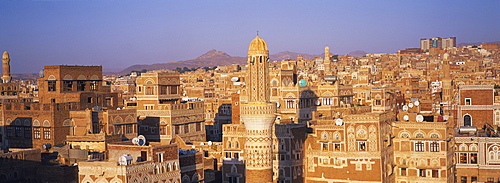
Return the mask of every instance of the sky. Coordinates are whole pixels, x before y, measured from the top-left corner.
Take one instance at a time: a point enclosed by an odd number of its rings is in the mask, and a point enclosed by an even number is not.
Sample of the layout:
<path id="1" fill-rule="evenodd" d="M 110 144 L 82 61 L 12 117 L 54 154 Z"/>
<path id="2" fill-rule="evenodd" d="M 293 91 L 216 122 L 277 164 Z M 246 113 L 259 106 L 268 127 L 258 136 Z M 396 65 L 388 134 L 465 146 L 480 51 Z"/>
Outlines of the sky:
<path id="1" fill-rule="evenodd" d="M 271 54 L 288 51 L 311 54 L 321 54 L 325 46 L 329 46 L 332 53 L 342 55 L 359 49 L 369 53 L 393 53 L 405 48 L 418 47 L 420 38 L 444 37 L 457 37 L 457 43 L 492 42 L 500 41 L 500 0 L 467 1 L 461 0 L 421 0 L 417 1 L 397 0 L 374 1 L 370 0 L 292 0 L 288 1 L 202 0 L 175 1 L 171 0 L 36 0 L 28 1 L 0 0 L 0 51 L 8 51 L 11 58 L 11 73 L 37 73 L 46 65 L 102 65 L 104 71 L 119 71 L 131 65 L 161 63 L 193 59 L 212 49 L 225 52 L 232 56 L 246 56 L 249 43 L 259 30 L 259 36 L 266 40 Z"/>

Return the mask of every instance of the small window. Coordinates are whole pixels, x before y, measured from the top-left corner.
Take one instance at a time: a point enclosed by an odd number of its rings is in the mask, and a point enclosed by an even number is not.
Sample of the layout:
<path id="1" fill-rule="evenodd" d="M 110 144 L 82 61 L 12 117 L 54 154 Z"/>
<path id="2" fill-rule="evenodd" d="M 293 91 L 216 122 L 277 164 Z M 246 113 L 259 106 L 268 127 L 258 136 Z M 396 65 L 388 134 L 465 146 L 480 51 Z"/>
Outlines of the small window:
<path id="1" fill-rule="evenodd" d="M 405 168 L 401 168 L 400 173 L 401 176 L 406 176 L 407 174 L 407 169 Z"/>
<path id="2" fill-rule="evenodd" d="M 419 169 L 419 177 L 426 177 L 426 169 Z"/>
<path id="3" fill-rule="evenodd" d="M 461 176 L 460 182 L 463 183 L 467 183 L 467 177 L 465 176 Z"/>
<path id="4" fill-rule="evenodd" d="M 439 176 L 439 170 L 432 170 L 432 177 L 434 178 L 438 178 Z"/>
<path id="5" fill-rule="evenodd" d="M 471 102 L 471 98 L 465 98 L 465 105 L 472 105 Z"/>
<path id="6" fill-rule="evenodd" d="M 459 163 L 462 164 L 467 164 L 467 154 L 465 153 L 459 153 Z"/>
<path id="7" fill-rule="evenodd" d="M 470 163 L 473 164 L 477 164 L 477 153 L 471 153 L 470 156 Z"/>
<path id="8" fill-rule="evenodd" d="M 431 142 L 430 145 L 430 151 L 433 152 L 439 152 L 440 151 L 439 146 L 439 142 Z"/>
<path id="9" fill-rule="evenodd" d="M 328 151 L 329 147 L 328 149 L 328 142 L 322 142 L 321 145 L 322 151 Z"/>
<path id="10" fill-rule="evenodd" d="M 48 91 L 56 91 L 56 81 L 48 81 Z"/>
<path id="11" fill-rule="evenodd" d="M 423 152 L 424 150 L 424 143 L 419 141 L 420 142 L 416 142 L 415 145 L 415 151 L 419 152 Z"/>
<path id="12" fill-rule="evenodd" d="M 358 141 L 358 150 L 361 151 L 366 151 L 366 141 Z"/>
<path id="13" fill-rule="evenodd" d="M 72 91 L 73 83 L 72 81 L 63 81 L 63 91 Z"/>

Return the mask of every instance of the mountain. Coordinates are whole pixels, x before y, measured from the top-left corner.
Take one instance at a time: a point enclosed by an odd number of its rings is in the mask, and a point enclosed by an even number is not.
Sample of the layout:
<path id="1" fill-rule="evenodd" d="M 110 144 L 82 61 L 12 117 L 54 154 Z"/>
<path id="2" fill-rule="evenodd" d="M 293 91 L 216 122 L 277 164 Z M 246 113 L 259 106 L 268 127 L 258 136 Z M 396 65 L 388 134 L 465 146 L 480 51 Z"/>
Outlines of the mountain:
<path id="1" fill-rule="evenodd" d="M 300 53 L 285 51 L 284 52 L 280 52 L 275 54 L 270 55 L 270 60 L 273 61 L 279 61 L 283 60 L 288 59 L 296 60 L 297 56 L 300 55 L 305 59 L 312 59 L 316 56 L 320 56 L 318 55 L 313 55 Z"/>
<path id="2" fill-rule="evenodd" d="M 358 50 L 348 53 L 349 56 L 359 57 L 364 56 L 368 53 L 365 52 L 360 50 Z"/>
<path id="3" fill-rule="evenodd" d="M 213 49 L 195 59 L 182 61 L 163 63 L 157 63 L 150 65 L 134 65 L 126 68 L 118 73 L 121 74 L 127 74 L 133 71 L 139 71 L 144 69 L 148 70 L 165 69 L 174 69 L 178 67 L 181 68 L 185 67 L 192 68 L 205 67 L 221 66 L 235 64 L 246 64 L 246 57 L 231 56 L 224 52 Z"/>
<path id="4" fill-rule="evenodd" d="M 148 70 L 165 69 L 170 69 L 172 70 L 178 67 L 181 68 L 185 67 L 192 68 L 205 67 L 222 66 L 236 64 L 244 65 L 247 61 L 246 57 L 231 56 L 224 52 L 213 49 L 195 59 L 182 61 L 163 63 L 157 63 L 150 65 L 134 65 L 126 68 L 118 73 L 124 75 L 129 73 L 132 71 L 139 71 L 144 69 Z M 280 61 L 286 59 L 291 59 L 295 60 L 298 55 L 302 55 L 306 59 L 310 59 L 314 58 L 314 55 L 291 52 L 286 51 L 270 55 L 270 60 L 274 61 L 276 60 Z"/>

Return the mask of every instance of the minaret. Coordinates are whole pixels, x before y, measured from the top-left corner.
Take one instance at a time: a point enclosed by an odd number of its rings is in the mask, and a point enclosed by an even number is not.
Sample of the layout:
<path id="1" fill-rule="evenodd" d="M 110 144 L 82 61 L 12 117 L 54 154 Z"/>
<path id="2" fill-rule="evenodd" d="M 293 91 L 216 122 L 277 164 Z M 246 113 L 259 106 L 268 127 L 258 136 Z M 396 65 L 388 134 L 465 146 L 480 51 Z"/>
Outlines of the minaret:
<path id="1" fill-rule="evenodd" d="M 453 93 L 452 78 L 450 75 L 450 67 L 448 59 L 447 58 L 444 62 L 446 63 L 443 65 L 443 70 L 444 74 L 442 80 L 442 101 L 447 103 L 450 104 L 454 101 L 452 101 L 453 97 Z"/>
<path id="2" fill-rule="evenodd" d="M 330 50 L 328 46 L 326 46 L 324 50 L 324 64 L 325 74 L 330 72 L 331 70 L 331 63 L 330 54 Z"/>
<path id="3" fill-rule="evenodd" d="M 6 50 L 3 54 L 2 58 L 3 68 L 3 76 L 1 77 L 3 81 L 3 83 L 8 83 L 10 82 L 12 77 L 11 78 L 10 71 L 10 59 L 9 55 L 7 51 Z"/>
<path id="4" fill-rule="evenodd" d="M 265 183 L 269 183 L 273 182 L 272 155 L 272 126 L 274 122 L 277 110 L 275 104 L 270 102 L 269 75 L 269 66 L 268 62 L 269 54 L 268 48 L 266 42 L 258 36 L 250 42 L 248 53 L 248 66 L 246 80 L 246 88 L 248 95 L 248 102 L 241 105 L 241 117 L 246 129 L 245 155 L 246 173 L 246 183 L 254 182 Z"/>

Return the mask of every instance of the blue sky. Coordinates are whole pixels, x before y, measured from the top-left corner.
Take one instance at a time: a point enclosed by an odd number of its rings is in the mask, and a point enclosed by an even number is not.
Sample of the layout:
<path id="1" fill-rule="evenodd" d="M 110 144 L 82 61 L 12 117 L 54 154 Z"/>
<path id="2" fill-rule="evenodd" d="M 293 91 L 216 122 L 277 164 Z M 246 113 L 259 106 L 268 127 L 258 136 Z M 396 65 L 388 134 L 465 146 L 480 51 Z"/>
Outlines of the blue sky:
<path id="1" fill-rule="evenodd" d="M 327 44 L 333 54 L 346 54 L 352 51 L 361 50 L 371 53 L 393 53 L 400 49 L 419 46 L 419 38 L 444 37 L 457 37 L 457 43 L 500 41 L 500 0 L 464 1 L 460 0 L 384 1 L 313 0 L 307 1 L 218 1 L 200 0 L 178 1 L 156 0 L 144 1 L 110 0 L 63 0 L 13 1 L 1 0 L 0 5 L 0 51 L 8 51 L 11 56 L 12 73 L 33 73 L 43 69 L 43 65 L 102 65 L 105 71 L 117 71 L 135 64 L 150 64 L 193 59 L 212 49 L 223 51 L 233 56 L 245 56 L 249 42 L 255 37 L 257 30 L 261 37 L 267 41 L 271 54 L 283 51 L 289 51 L 319 55 Z"/>

